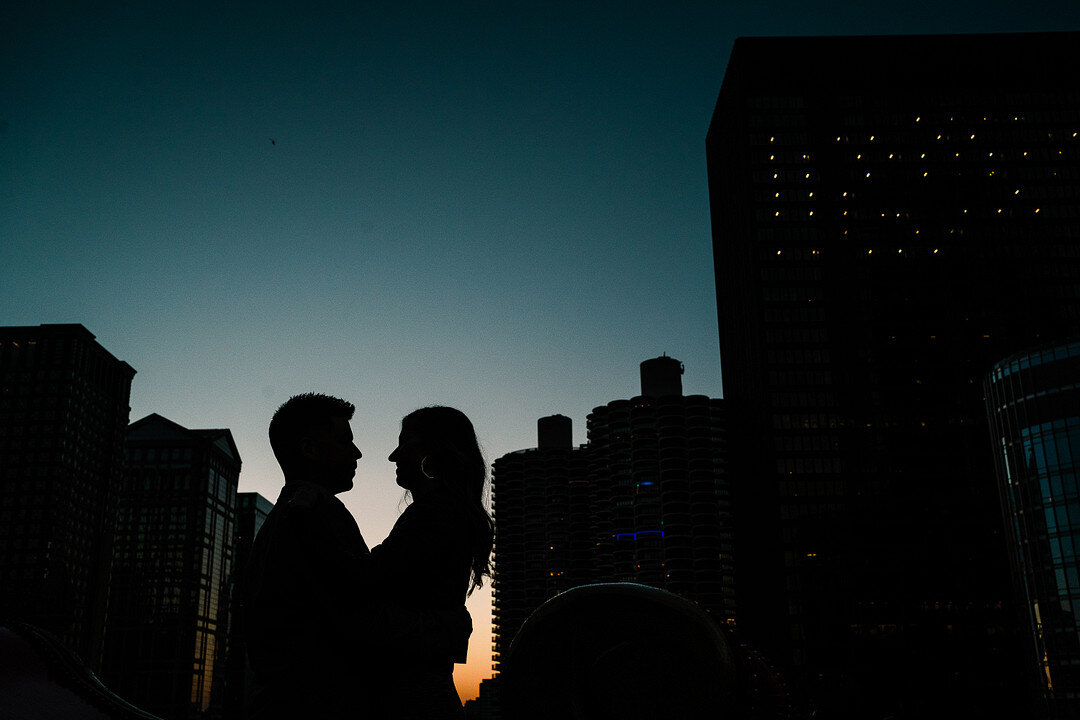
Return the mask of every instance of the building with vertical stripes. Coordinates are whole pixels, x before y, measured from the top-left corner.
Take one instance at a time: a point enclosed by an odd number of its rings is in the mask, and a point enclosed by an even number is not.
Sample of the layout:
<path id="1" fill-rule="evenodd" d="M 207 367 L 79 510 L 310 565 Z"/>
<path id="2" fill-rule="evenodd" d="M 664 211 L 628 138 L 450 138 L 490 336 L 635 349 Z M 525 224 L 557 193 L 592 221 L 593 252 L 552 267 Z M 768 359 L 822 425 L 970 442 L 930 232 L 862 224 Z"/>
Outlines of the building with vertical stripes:
<path id="1" fill-rule="evenodd" d="M 168 720 L 222 716 L 226 684 L 234 535 L 237 515 L 237 486 L 242 463 L 229 429 L 190 430 L 154 413 L 130 425 L 126 441 L 127 469 L 119 499 L 113 573 L 102 680 L 121 697 Z"/>

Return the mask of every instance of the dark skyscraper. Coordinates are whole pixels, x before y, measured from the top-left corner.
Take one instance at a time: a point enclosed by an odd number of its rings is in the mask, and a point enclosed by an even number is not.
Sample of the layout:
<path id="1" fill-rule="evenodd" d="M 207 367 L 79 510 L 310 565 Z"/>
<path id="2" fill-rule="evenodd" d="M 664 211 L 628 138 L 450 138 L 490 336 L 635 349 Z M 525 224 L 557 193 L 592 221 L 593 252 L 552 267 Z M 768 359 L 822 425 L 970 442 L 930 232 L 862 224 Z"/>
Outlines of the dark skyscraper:
<path id="1" fill-rule="evenodd" d="M 251 675 L 246 655 L 247 641 L 241 578 L 244 572 L 254 539 L 273 506 L 272 502 L 255 492 L 237 493 L 237 516 L 235 526 L 234 558 L 230 594 L 232 601 L 229 629 L 228 675 L 224 701 L 226 717 L 247 717 L 246 702 L 251 684 Z"/>
<path id="2" fill-rule="evenodd" d="M 571 419 L 556 415 L 538 421 L 539 447 L 503 455 L 493 466 L 493 494 L 496 525 L 494 603 L 495 669 L 526 618 L 543 602 L 572 587 L 595 582 L 636 582 L 670 590 L 728 618 L 733 611 L 731 525 L 727 500 L 727 477 L 723 461 L 724 437 L 722 401 L 697 395 L 683 397 L 681 385 L 682 364 L 673 358 L 661 357 L 641 363 L 643 395 L 594 408 L 587 420 L 588 445 L 576 448 L 571 445 Z"/>
<path id="3" fill-rule="evenodd" d="M 127 469 L 120 497 L 103 677 L 108 686 L 127 700 L 169 720 L 221 716 L 224 695 L 225 661 L 228 655 L 229 590 L 231 578 L 238 478 L 242 464 L 229 429 L 190 430 L 154 413 L 130 425 L 126 441 Z"/>
<path id="4" fill-rule="evenodd" d="M 1075 79 L 1080 71 L 1080 34 L 845 38 L 742 38 L 735 44 L 706 141 L 724 391 L 733 418 L 730 454 L 739 622 L 750 641 L 789 669 L 789 675 L 814 701 L 835 711 L 914 714 L 953 707 L 1002 709 L 1017 689 L 1016 642 L 1001 518 L 989 452 L 981 380 L 997 359 L 1041 341 L 1074 335 L 1080 320 L 1080 102 Z"/>
<path id="5" fill-rule="evenodd" d="M 1016 582 L 1029 634 L 1029 680 L 1040 688 L 1051 718 L 1068 718 L 1080 715 L 1080 627 L 1076 607 L 1080 602 L 1080 398 L 1080 342 L 1073 341 L 1026 351 L 998 362 L 986 378 L 986 404 L 992 431 L 990 451 L 994 456 Z"/>
<path id="6" fill-rule="evenodd" d="M 122 476 L 124 434 L 128 423 L 130 384 L 136 371 L 104 349 L 81 324 L 0 328 L 0 615 L 30 623 L 53 633 L 96 671 L 100 666 L 112 552 L 117 492 Z"/>
<path id="7" fill-rule="evenodd" d="M 507 454 L 497 459 L 493 466 L 492 485 L 493 507 L 496 518 L 495 563 L 493 598 L 494 670 L 528 615 L 546 600 L 573 586 L 595 581 L 594 561 L 587 462 L 584 449 L 572 447 L 572 420 L 566 416 L 555 415 L 538 420 L 538 447 Z"/>

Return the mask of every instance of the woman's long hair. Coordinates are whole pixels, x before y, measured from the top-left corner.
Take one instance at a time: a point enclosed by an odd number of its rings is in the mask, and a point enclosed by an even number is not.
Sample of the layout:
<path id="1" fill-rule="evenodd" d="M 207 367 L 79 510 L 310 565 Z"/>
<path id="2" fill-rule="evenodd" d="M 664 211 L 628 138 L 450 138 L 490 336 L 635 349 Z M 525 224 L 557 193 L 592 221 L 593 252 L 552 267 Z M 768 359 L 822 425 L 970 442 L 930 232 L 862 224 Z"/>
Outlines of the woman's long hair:
<path id="1" fill-rule="evenodd" d="M 467 509 L 472 531 L 470 540 L 471 566 L 469 593 L 482 585 L 484 576 L 491 576 L 492 570 L 490 561 L 494 532 L 494 523 L 483 502 L 483 497 L 487 474 L 487 465 L 479 446 L 472 423 L 464 413 L 451 407 L 433 406 L 416 410 L 402 419 L 402 432 L 415 436 L 427 454 L 424 465 L 425 470 L 446 485 L 448 490 L 459 497 Z"/>

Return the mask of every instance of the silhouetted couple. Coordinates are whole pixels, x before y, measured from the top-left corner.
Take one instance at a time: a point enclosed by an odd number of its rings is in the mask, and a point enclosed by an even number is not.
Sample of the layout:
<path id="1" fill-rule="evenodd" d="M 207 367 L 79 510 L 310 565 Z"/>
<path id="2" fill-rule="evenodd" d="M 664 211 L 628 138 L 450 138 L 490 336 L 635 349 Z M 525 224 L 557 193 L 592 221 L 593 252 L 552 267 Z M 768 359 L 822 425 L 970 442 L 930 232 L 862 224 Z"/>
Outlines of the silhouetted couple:
<path id="1" fill-rule="evenodd" d="M 355 406 L 341 399 L 315 394 L 293 396 L 277 410 L 270 424 L 270 442 L 287 482 L 255 540 L 245 579 L 248 650 L 256 687 L 251 709 L 252 718 L 426 718 L 463 718 L 463 711 L 451 677 L 454 663 L 465 661 L 471 622 L 464 606 L 465 597 L 490 571 L 493 522 L 481 502 L 486 468 L 471 422 L 460 411 L 445 407 L 422 408 L 403 418 L 398 446 L 388 458 L 397 464 L 397 481 L 413 498 L 383 543 L 369 550 L 353 517 L 335 495 L 350 489 L 360 455 L 349 424 Z"/>

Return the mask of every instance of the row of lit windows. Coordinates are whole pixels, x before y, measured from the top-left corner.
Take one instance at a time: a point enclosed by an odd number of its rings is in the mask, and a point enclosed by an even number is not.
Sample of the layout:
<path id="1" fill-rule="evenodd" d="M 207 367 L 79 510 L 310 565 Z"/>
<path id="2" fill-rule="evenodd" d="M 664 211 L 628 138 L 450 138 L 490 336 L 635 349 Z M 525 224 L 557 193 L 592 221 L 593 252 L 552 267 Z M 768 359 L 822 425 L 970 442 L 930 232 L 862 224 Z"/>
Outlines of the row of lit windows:
<path id="1" fill-rule="evenodd" d="M 768 364 L 781 364 L 785 365 L 802 364 L 825 364 L 830 362 L 830 356 L 828 350 L 814 349 L 782 350 L 771 349 L 767 351 L 766 356 Z"/>
<path id="2" fill-rule="evenodd" d="M 833 429 L 843 427 L 843 420 L 835 414 L 819 413 L 800 413 L 786 414 L 773 414 L 772 419 L 773 428 L 780 430 Z"/>
<path id="3" fill-rule="evenodd" d="M 804 392 L 778 392 L 770 393 L 770 399 L 772 407 L 798 408 L 819 407 L 834 407 L 838 404 L 834 393 L 828 391 Z"/>
<path id="4" fill-rule="evenodd" d="M 764 321 L 773 323 L 790 322 L 797 322 L 801 323 L 812 322 L 822 322 L 825 318 L 824 310 L 819 307 L 783 307 L 781 308 L 766 308 L 764 311 Z"/>
<path id="5" fill-rule="evenodd" d="M 822 291 L 820 287 L 794 286 L 796 287 L 766 287 L 762 288 L 762 296 L 764 300 L 771 302 L 795 302 L 802 303 L 819 301 L 822 297 Z"/>
<path id="6" fill-rule="evenodd" d="M 791 520 L 807 518 L 817 518 L 834 516 L 843 510 L 843 506 L 835 503 L 821 503 L 807 502 L 805 503 L 785 503 L 780 505 L 780 514 L 781 520 Z M 812 559 L 817 554 L 805 554 L 802 556 Z M 840 463 L 836 462 L 837 468 Z"/>
<path id="7" fill-rule="evenodd" d="M 817 434 L 811 435 L 791 434 L 775 435 L 773 442 L 774 450 L 785 452 L 828 452 L 836 450 L 838 446 L 838 441 L 833 435 Z"/>
<path id="8" fill-rule="evenodd" d="M 1080 209 L 1074 204 L 1050 205 L 1046 207 L 1033 205 L 1025 198 L 1025 207 L 990 207 L 983 213 L 971 213 L 961 212 L 974 221 L 980 218 L 1080 218 Z M 786 206 L 778 208 L 760 208 L 755 212 L 758 222 L 775 221 L 785 222 L 828 219 L 827 213 L 815 208 Z M 910 219 L 910 213 L 876 212 L 872 211 L 863 215 L 856 209 L 841 209 L 834 211 L 833 216 L 845 218 L 849 221 L 872 218 L 876 219 L 905 220 Z M 920 234 L 919 228 L 913 228 L 913 234 Z"/>
<path id="9" fill-rule="evenodd" d="M 1060 149 L 1032 147 L 1028 149 L 989 150 L 984 147 L 970 148 L 960 151 L 938 147 L 926 152 L 919 151 L 901 152 L 884 149 L 846 152 L 841 158 L 826 163 L 834 167 L 838 164 L 852 165 L 862 163 L 884 164 L 906 162 L 925 166 L 929 163 L 959 162 L 973 169 L 976 162 L 997 165 L 1003 162 L 1012 161 L 1032 163 L 1075 159 L 1077 148 Z M 777 179 L 776 173 L 783 173 L 786 177 L 805 178 L 808 170 L 805 166 L 812 162 L 812 154 L 804 151 L 780 151 L 764 150 L 755 153 L 753 164 L 761 168 L 755 176 L 759 183 L 762 176 Z M 948 141 L 952 137 L 938 135 L 937 140 Z M 1012 169 L 1018 170 L 1027 169 L 1021 166 Z"/>
<path id="10" fill-rule="evenodd" d="M 827 339 L 827 332 L 822 328 L 791 327 L 793 328 L 766 328 L 765 333 L 765 339 L 767 343 L 824 343 Z"/>

